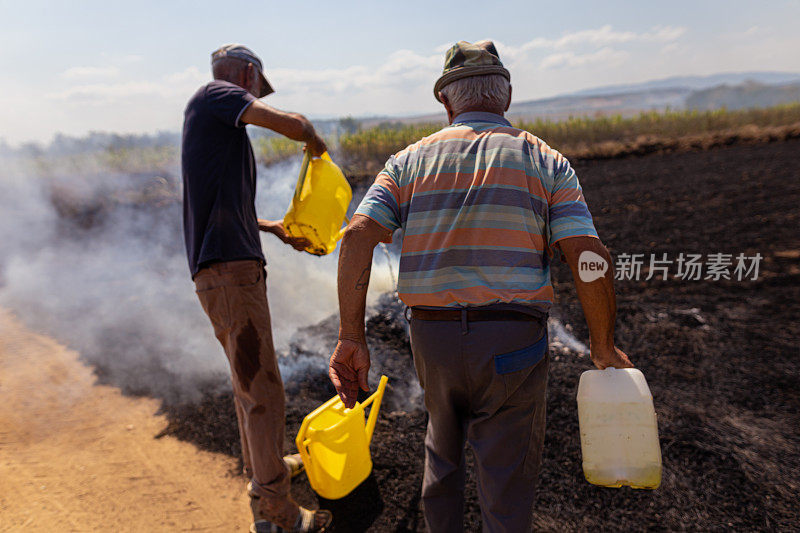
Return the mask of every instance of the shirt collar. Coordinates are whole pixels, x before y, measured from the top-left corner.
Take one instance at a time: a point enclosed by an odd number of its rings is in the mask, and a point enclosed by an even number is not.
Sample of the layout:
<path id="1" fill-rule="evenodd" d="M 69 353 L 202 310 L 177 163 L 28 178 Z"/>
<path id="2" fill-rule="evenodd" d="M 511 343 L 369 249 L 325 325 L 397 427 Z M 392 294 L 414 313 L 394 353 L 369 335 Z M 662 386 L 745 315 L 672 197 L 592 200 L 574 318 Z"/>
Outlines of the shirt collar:
<path id="1" fill-rule="evenodd" d="M 510 127 L 511 123 L 502 116 L 494 113 L 479 111 L 472 111 L 459 114 L 452 122 L 453 125 L 458 123 L 471 122 L 486 122 L 495 123 Z"/>

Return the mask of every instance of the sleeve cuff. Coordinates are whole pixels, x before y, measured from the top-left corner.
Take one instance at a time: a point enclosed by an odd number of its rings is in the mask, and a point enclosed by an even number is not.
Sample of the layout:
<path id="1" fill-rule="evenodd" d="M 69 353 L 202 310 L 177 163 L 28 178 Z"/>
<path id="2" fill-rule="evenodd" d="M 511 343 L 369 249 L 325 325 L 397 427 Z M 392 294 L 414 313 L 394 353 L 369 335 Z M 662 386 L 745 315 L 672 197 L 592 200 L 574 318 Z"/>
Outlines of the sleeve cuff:
<path id="1" fill-rule="evenodd" d="M 381 222 L 369 215 L 364 213 L 356 212 L 355 215 L 362 216 L 369 219 L 377 224 L 381 227 L 387 230 L 389 234 L 388 240 L 383 240 L 379 242 L 389 243 L 393 242 L 393 234 L 395 230 L 388 228 L 385 224 Z"/>
<path id="2" fill-rule="evenodd" d="M 255 99 L 251 99 L 246 105 L 244 105 L 238 114 L 236 118 L 235 123 L 236 127 L 243 127 L 247 125 L 241 122 L 241 118 L 245 111 L 251 105 L 255 102 Z"/>

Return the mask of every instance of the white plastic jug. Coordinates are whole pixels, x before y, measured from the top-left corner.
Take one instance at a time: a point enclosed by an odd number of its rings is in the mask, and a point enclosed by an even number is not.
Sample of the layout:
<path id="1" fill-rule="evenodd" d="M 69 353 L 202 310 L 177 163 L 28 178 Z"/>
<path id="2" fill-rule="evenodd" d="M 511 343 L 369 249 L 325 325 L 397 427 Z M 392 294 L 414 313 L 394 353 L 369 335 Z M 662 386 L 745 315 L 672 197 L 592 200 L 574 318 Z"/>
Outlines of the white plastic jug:
<path id="1" fill-rule="evenodd" d="M 608 368 L 604 370 L 588 370 L 581 375 L 577 395 L 580 432 L 584 475 L 590 483 L 608 487 L 657 488 L 661 482 L 662 465 L 656 418 L 651 394 L 644 376 L 638 369 L 629 368 L 623 369 Z"/>

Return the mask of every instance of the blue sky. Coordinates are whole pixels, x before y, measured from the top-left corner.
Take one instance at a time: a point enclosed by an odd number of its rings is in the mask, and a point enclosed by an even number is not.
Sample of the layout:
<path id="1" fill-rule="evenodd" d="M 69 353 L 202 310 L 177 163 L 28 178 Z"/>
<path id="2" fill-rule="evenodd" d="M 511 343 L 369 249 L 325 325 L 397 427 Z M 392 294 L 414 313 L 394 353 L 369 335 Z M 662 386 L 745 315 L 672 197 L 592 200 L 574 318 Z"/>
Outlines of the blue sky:
<path id="1" fill-rule="evenodd" d="M 444 50 L 457 40 L 495 39 L 502 59 L 511 72 L 515 101 L 539 98 L 602 85 L 636 82 L 676 75 L 695 75 L 752 70 L 800 71 L 800 37 L 795 27 L 800 18 L 800 0 L 777 1 L 762 5 L 750 2 L 591 2 L 414 2 L 316 2 L 100 1 L 53 2 L 0 0 L 0 137 L 14 145 L 27 140 L 48 141 L 56 131 L 78 136 L 89 131 L 146 132 L 180 129 L 183 106 L 196 88 L 209 79 L 209 53 L 224 42 L 244 42 L 263 58 L 268 77 L 278 92 L 265 100 L 271 105 L 315 117 L 422 114 L 440 110 L 430 91 L 442 65 Z"/>

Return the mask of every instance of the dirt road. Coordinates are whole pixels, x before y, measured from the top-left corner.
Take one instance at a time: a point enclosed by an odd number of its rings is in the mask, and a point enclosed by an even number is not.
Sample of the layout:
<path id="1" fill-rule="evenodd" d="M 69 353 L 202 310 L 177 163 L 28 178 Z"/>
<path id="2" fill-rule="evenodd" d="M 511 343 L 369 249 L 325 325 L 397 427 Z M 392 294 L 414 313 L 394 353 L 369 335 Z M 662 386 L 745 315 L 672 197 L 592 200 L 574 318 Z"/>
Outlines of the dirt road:
<path id="1" fill-rule="evenodd" d="M 96 385 L 92 371 L 79 360 L 78 354 L 52 340 L 29 331 L 8 312 L 0 309 L 0 531 L 178 531 L 183 530 L 246 531 L 249 511 L 241 477 L 234 475 L 235 461 L 227 456 L 205 452 L 171 437 L 154 438 L 167 423 L 162 416 L 156 416 L 158 400 L 125 397 L 116 388 Z"/>

